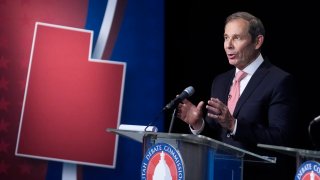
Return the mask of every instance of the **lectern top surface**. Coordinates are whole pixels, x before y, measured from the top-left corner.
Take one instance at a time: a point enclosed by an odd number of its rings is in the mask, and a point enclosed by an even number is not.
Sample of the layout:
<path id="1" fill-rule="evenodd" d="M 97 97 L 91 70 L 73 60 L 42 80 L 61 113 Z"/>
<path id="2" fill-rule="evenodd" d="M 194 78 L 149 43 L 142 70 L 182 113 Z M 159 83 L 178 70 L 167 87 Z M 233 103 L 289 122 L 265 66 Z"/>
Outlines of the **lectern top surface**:
<path id="1" fill-rule="evenodd" d="M 106 131 L 121 135 L 139 142 L 142 143 L 144 139 L 148 138 L 163 139 L 170 140 L 174 140 L 187 143 L 191 143 L 198 144 L 203 146 L 207 146 L 213 149 L 217 152 L 219 153 L 228 154 L 240 157 L 244 157 L 244 160 L 246 160 L 245 156 L 246 157 L 251 157 L 251 158 L 247 158 L 251 160 L 253 156 L 256 161 L 260 161 L 272 163 L 276 163 L 276 159 L 275 157 L 271 157 L 259 155 L 254 153 L 222 142 L 205 136 L 200 135 L 186 134 L 172 133 L 154 132 L 138 131 L 128 130 L 124 130 L 108 128 Z"/>

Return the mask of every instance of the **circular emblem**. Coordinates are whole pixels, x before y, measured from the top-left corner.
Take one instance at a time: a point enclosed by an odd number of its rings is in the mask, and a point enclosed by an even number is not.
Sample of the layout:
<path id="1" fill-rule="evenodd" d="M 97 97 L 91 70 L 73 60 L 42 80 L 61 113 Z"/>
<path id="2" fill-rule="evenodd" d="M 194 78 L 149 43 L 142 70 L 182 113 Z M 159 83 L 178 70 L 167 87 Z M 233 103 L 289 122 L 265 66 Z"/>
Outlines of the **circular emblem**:
<path id="1" fill-rule="evenodd" d="M 184 164 L 179 152 L 172 146 L 170 144 L 164 143 L 159 143 L 150 147 L 145 154 L 142 162 L 141 169 L 141 179 L 144 180 L 151 180 L 155 179 L 168 180 L 184 180 Z"/>
<path id="2" fill-rule="evenodd" d="M 319 163 L 315 161 L 307 161 L 303 163 L 298 169 L 295 176 L 295 180 L 320 180 L 320 163 Z"/>

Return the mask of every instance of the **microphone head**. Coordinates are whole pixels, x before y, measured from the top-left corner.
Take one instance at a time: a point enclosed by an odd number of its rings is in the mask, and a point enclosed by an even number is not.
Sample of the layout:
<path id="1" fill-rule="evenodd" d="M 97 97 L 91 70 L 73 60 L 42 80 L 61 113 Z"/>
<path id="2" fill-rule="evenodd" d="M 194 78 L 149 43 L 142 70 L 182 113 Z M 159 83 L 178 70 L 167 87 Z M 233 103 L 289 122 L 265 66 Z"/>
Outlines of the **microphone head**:
<path id="1" fill-rule="evenodd" d="M 316 117 L 315 117 L 313 121 L 317 122 L 320 121 L 320 115 Z"/>
<path id="2" fill-rule="evenodd" d="M 174 108 L 182 101 L 186 98 L 192 96 L 195 91 L 193 87 L 191 86 L 188 87 L 184 90 L 183 90 L 181 94 L 176 97 L 166 105 L 163 109 L 164 110 L 166 110 Z"/>
<path id="3" fill-rule="evenodd" d="M 195 90 L 192 86 L 187 87 L 184 91 L 188 94 L 188 97 L 192 96 L 194 94 Z"/>

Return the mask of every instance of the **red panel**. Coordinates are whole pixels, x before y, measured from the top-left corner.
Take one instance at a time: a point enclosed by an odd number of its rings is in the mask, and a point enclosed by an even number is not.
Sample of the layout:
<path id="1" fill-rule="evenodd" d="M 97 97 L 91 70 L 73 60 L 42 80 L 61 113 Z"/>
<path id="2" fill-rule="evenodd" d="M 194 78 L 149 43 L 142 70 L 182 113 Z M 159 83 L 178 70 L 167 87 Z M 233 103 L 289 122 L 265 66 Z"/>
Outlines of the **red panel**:
<path id="1" fill-rule="evenodd" d="M 106 133 L 106 128 L 116 128 L 120 117 L 125 67 L 125 63 L 120 63 L 101 60 L 90 60 L 91 42 L 92 35 L 90 31 L 53 26 L 45 24 L 38 24 L 36 31 L 33 48 L 33 53 L 31 57 L 23 110 L 21 120 L 18 145 L 16 153 L 19 155 L 37 157 L 47 159 L 56 159 L 64 161 L 74 161 L 81 164 L 94 164 L 100 166 L 114 166 L 116 142 L 116 136 L 111 133 Z"/>

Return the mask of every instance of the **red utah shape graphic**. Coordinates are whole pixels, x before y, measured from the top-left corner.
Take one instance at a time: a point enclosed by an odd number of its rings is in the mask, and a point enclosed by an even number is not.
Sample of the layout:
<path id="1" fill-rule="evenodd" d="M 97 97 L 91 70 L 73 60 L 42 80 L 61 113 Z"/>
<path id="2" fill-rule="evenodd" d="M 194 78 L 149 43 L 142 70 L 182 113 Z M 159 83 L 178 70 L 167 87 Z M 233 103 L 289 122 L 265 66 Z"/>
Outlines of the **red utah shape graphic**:
<path id="1" fill-rule="evenodd" d="M 87 30 L 73 28 L 41 23 L 37 23 L 35 29 L 25 93 L 22 111 L 16 151 L 16 155 L 20 156 L 74 163 L 105 167 L 115 167 L 116 151 L 118 137 L 111 133 L 106 133 L 106 128 L 117 128 L 120 120 L 126 63 L 120 62 L 91 59 L 92 39 L 92 32 Z"/>

